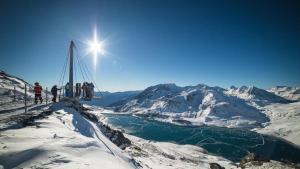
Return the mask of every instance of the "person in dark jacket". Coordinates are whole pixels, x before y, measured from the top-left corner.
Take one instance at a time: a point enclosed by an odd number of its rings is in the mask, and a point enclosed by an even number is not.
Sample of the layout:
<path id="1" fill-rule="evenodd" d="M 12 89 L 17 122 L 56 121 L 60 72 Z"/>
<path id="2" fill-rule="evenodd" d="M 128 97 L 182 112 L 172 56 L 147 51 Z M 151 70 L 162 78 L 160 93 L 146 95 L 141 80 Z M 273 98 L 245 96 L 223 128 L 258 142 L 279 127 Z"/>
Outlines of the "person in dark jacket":
<path id="1" fill-rule="evenodd" d="M 75 97 L 80 97 L 81 93 L 81 83 L 76 83 L 75 93 Z"/>
<path id="2" fill-rule="evenodd" d="M 42 86 L 40 86 L 38 82 L 36 82 L 34 87 L 35 99 L 35 104 L 39 103 L 38 102 L 39 99 L 41 104 L 43 101 L 41 94 L 42 94 L 42 89 L 43 91 Z"/>
<path id="3" fill-rule="evenodd" d="M 87 96 L 87 82 L 84 82 L 82 86 L 83 96 L 81 97 L 86 98 Z"/>
<path id="4" fill-rule="evenodd" d="M 91 100 L 94 96 L 94 89 L 95 87 L 93 83 L 92 82 L 89 84 L 90 90 L 90 98 Z"/>
<path id="5" fill-rule="evenodd" d="M 51 89 L 51 94 L 52 92 L 53 97 L 52 101 L 55 102 L 56 102 L 57 94 L 58 90 L 62 90 L 58 88 L 57 85 L 54 85 Z"/>
<path id="6" fill-rule="evenodd" d="M 69 93 L 69 89 L 70 87 L 69 82 L 67 82 L 65 86 L 65 96 L 68 97 L 69 97 L 70 91 Z"/>

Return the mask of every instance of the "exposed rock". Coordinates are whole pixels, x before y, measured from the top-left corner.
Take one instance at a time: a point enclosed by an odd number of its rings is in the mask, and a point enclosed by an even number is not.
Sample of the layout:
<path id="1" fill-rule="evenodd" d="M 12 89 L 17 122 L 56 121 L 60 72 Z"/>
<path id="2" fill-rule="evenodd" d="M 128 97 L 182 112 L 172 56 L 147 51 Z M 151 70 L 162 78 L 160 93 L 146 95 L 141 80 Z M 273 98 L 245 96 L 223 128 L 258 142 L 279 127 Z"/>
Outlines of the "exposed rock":
<path id="1" fill-rule="evenodd" d="M 221 166 L 217 163 L 210 163 L 210 168 L 213 169 L 224 169 L 226 168 Z"/>
<path id="2" fill-rule="evenodd" d="M 4 119 L 3 118 L 0 122 L 3 123 L 7 123 L 8 125 L 0 130 L 5 130 L 9 128 L 21 128 L 27 126 L 38 126 L 38 123 L 35 122 L 35 120 L 44 118 L 47 116 L 51 115 L 53 112 L 50 110 L 45 110 L 47 111 L 39 112 L 29 112 L 16 115 L 13 115 L 8 118 Z"/>
<path id="3" fill-rule="evenodd" d="M 121 131 L 111 129 L 110 127 L 106 125 L 102 125 L 101 130 L 106 137 L 108 138 L 115 144 L 119 147 L 124 150 L 127 147 L 131 145 L 131 141 L 125 137 Z"/>
<path id="4" fill-rule="evenodd" d="M 170 155 L 164 152 L 162 152 L 162 155 L 167 158 L 174 160 L 177 159 L 172 155 Z"/>

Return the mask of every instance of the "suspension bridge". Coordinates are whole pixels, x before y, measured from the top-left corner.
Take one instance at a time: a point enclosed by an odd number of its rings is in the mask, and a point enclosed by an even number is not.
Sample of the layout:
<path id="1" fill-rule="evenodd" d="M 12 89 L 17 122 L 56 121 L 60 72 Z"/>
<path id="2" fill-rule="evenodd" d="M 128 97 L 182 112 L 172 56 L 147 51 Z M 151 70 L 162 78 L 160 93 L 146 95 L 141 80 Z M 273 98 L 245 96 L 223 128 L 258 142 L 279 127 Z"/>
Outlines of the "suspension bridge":
<path id="1" fill-rule="evenodd" d="M 82 97 L 86 100 L 90 100 L 94 97 L 94 90 L 93 88 L 95 87 L 97 92 L 102 96 L 101 91 L 100 91 L 98 86 L 89 69 L 85 62 L 82 58 L 78 56 L 78 52 L 74 42 L 73 39 L 70 43 L 67 56 L 65 59 L 62 70 L 60 76 L 58 84 L 62 89 L 62 92 L 68 94 L 64 94 L 64 97 L 73 98 L 78 97 L 76 98 L 80 98 L 81 92 L 81 87 L 83 91 Z M 83 80 L 84 81 L 82 87 L 81 85 L 78 80 L 78 74 L 80 74 Z M 85 88 L 88 88 L 88 90 L 92 90 L 90 95 L 88 97 L 86 92 L 87 92 Z M 65 79 L 66 75 L 67 72 L 69 76 L 69 80 Z M 59 97 L 59 98 L 62 96 L 60 92 Z M 69 70 L 66 69 L 69 68 Z"/>

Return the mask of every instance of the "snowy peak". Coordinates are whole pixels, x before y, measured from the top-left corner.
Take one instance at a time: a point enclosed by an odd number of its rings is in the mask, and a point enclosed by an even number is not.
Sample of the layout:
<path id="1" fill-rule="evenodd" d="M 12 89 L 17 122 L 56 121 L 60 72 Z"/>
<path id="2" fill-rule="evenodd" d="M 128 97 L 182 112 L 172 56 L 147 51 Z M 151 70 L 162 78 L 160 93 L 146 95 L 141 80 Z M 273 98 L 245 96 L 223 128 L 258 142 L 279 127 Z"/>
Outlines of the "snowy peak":
<path id="1" fill-rule="evenodd" d="M 251 121 L 251 125 L 258 125 L 255 123 L 260 123 L 268 121 L 268 118 L 259 110 L 249 104 L 247 100 L 227 94 L 225 89 L 218 87 L 212 87 L 202 84 L 194 86 L 179 87 L 174 84 L 159 84 L 161 85 L 152 86 L 146 89 L 137 96 L 122 102 L 120 102 L 113 104 L 115 111 L 122 112 L 127 112 L 139 114 L 161 114 L 171 116 L 178 116 L 190 118 L 192 117 L 197 119 L 202 122 L 207 123 L 218 121 L 222 126 L 231 126 L 232 124 L 242 120 Z M 255 96 L 261 92 L 260 89 L 252 87 L 252 88 L 243 87 L 233 91 Z M 241 123 L 237 125 L 248 127 L 249 123 Z"/>
<path id="2" fill-rule="evenodd" d="M 296 101 L 300 101 L 300 87 L 296 87 L 282 86 L 276 86 L 274 87 L 269 89 L 268 91 L 284 98 L 290 100 Z"/>
<path id="3" fill-rule="evenodd" d="M 224 93 L 227 93 L 229 95 L 239 97 L 239 98 L 251 101 L 262 104 L 275 103 L 289 103 L 290 101 L 273 93 L 267 91 L 263 89 L 258 88 L 254 86 L 242 86 L 238 88 L 230 88 Z"/>
<path id="4" fill-rule="evenodd" d="M 133 91 L 115 92 L 110 92 L 106 91 L 104 92 L 95 92 L 95 96 L 97 96 L 100 98 L 95 98 L 90 101 L 85 102 L 85 104 L 91 105 L 102 106 L 108 106 L 112 104 L 113 103 L 124 100 L 128 99 L 132 97 L 134 97 L 140 93 L 142 91 Z"/>
<path id="5" fill-rule="evenodd" d="M 32 87 L 32 85 L 22 79 L 19 78 L 14 76 L 10 75 L 3 71 L 0 71 L 0 87 L 6 88 L 4 87 L 14 86 L 22 88 L 26 87 L 25 86 L 25 83 L 28 87 Z"/>
<path id="6" fill-rule="evenodd" d="M 157 99 L 161 97 L 167 97 L 176 94 L 178 94 L 181 90 L 182 89 L 174 84 L 160 84 L 158 85 L 152 86 L 147 88 L 138 95 L 135 98 L 139 100 L 140 101 L 142 101 L 146 99 Z"/>
<path id="7" fill-rule="evenodd" d="M 27 82 L 22 79 L 19 78 L 8 74 L 3 71 L 0 71 L 0 93 L 1 97 L 0 102 L 12 101 L 14 93 L 13 92 L 15 87 L 16 91 L 16 100 L 21 100 L 24 98 L 25 88 L 25 84 L 27 85 L 28 93 L 28 97 L 33 97 L 33 86 Z"/>

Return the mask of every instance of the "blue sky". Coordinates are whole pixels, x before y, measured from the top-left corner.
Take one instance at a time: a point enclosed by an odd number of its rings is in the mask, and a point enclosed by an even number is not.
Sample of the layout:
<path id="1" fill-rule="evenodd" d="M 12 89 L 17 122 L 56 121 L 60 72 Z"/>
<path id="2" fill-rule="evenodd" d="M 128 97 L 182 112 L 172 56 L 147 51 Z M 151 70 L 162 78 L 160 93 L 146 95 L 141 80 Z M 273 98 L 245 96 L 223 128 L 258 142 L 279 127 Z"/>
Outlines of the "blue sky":
<path id="1" fill-rule="evenodd" d="M 216 86 L 227 87 L 231 85 L 254 85 L 259 87 L 266 88 L 277 85 L 300 85 L 300 1 L 293 1 L 229 0 L 203 1 L 166 0 L 162 1 L 154 0 L 140 0 L 92 1 L 88 0 L 76 1 L 41 1 L 35 0 L 17 1 L 13 0 L 0 3 L 0 69 L 25 79 L 32 83 L 38 81 L 45 86 L 51 86 L 58 83 L 69 43 L 73 39 L 77 46 L 77 53 L 85 60 L 101 90 L 118 91 L 142 89 L 160 83 L 175 83 L 179 85 L 194 85 L 200 83 Z M 94 26 L 96 26 L 100 39 L 106 39 L 106 50 L 110 53 L 100 59 L 96 68 L 94 70 L 91 55 L 84 56 L 87 46 L 81 42 L 92 38 Z M 77 81 L 81 81 L 80 75 L 78 75 Z"/>

